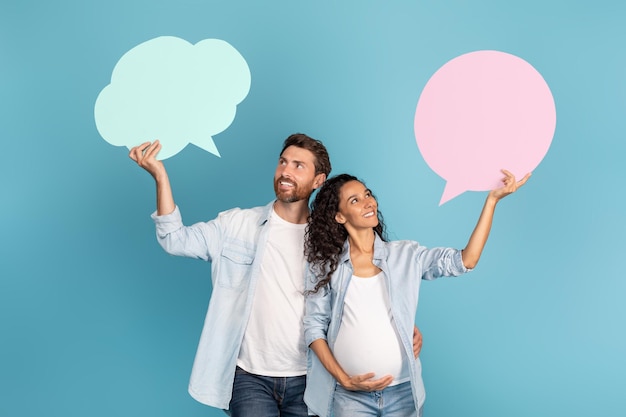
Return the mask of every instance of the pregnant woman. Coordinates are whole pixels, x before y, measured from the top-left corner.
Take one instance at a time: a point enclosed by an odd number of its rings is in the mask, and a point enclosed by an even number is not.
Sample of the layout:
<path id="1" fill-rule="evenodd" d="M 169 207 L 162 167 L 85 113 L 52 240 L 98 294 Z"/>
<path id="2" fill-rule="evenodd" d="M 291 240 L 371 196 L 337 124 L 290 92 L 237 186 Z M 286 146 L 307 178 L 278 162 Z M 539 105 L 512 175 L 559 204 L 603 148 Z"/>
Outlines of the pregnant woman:
<path id="1" fill-rule="evenodd" d="M 421 416 L 425 397 L 419 358 L 412 356 L 412 335 L 421 280 L 460 275 L 476 266 L 489 234 L 496 205 L 504 197 L 514 192 L 528 180 L 530 173 L 518 182 L 510 172 L 503 170 L 503 186 L 489 192 L 476 226 L 465 248 L 461 250 L 450 248 L 427 248 L 414 241 L 386 241 L 384 227 L 376 199 L 362 181 L 348 174 L 342 174 L 327 180 L 314 200 L 305 239 L 305 253 L 308 261 L 306 314 L 304 318 L 306 343 L 310 346 L 305 400 L 310 410 L 321 417 L 344 417 L 367 416 L 406 417 Z"/>

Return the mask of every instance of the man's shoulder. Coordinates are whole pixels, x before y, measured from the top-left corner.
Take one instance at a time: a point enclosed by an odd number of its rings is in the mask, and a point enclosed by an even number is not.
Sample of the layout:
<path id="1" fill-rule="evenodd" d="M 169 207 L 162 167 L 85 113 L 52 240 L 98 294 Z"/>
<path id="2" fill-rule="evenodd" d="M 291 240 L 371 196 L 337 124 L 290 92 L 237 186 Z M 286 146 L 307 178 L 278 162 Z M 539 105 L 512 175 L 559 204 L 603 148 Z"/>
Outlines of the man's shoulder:
<path id="1" fill-rule="evenodd" d="M 266 219 L 269 215 L 273 202 L 266 205 L 248 208 L 244 208 L 236 207 L 223 211 L 219 213 L 218 218 L 225 220 L 227 219 L 233 221 L 254 221 Z"/>

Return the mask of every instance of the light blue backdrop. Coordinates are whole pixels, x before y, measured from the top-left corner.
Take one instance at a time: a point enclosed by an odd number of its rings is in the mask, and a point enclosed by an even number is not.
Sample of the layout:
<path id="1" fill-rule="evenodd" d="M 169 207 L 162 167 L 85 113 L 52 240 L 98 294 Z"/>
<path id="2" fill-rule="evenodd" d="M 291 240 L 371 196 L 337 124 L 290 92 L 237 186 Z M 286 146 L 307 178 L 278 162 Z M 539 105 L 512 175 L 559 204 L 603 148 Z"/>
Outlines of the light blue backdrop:
<path id="1" fill-rule="evenodd" d="M 558 124 L 551 148 L 525 188 L 499 205 L 492 235 L 478 269 L 468 277 L 424 283 L 416 321 L 424 333 L 423 357 L 428 417 L 623 416 L 626 364 L 624 252 L 626 91 L 626 3 L 615 0 L 502 2 L 497 0 L 384 2 L 380 1 L 111 1 L 106 2 L 5 0 L 0 5 L 0 168 L 2 233 L 0 259 L 0 416 L 218 416 L 223 414 L 193 401 L 185 390 L 210 291 L 209 266 L 200 261 L 169 257 L 158 247 L 149 215 L 154 207 L 154 186 L 150 177 L 127 158 L 127 149 L 110 146 L 97 134 L 93 115 L 95 100 L 121 55 L 140 43 L 165 34 L 195 42 L 208 38 L 225 39 L 245 57 L 252 74 L 251 90 L 231 127 L 214 138 L 222 158 L 190 146 L 166 162 L 177 200 L 188 223 L 213 218 L 219 210 L 264 204 L 273 197 L 271 178 L 282 139 L 299 130 L 325 141 L 331 153 L 336 173 L 350 171 L 365 179 L 378 196 L 393 238 L 412 238 L 426 245 L 464 246 L 486 194 L 468 192 L 439 207 L 444 181 L 429 169 L 416 147 L 412 124 L 417 98 L 428 79 L 441 65 L 460 54 L 483 49 L 496 49 L 524 58 L 542 74 L 554 94 Z"/>

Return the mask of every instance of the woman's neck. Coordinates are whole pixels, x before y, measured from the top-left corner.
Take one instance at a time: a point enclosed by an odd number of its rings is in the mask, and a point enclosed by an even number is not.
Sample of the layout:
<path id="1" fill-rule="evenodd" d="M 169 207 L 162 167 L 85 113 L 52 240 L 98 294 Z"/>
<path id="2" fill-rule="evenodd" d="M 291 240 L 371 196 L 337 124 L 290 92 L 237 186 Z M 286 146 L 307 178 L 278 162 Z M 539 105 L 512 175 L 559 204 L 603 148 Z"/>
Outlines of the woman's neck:
<path id="1" fill-rule="evenodd" d="M 375 232 L 371 228 L 358 231 L 350 231 L 348 239 L 350 246 L 350 257 L 354 272 L 355 275 L 359 277 L 371 277 L 380 273 L 380 269 L 373 263 Z"/>
<path id="2" fill-rule="evenodd" d="M 357 251 L 357 252 L 370 254 L 373 253 L 375 237 L 375 233 L 373 229 L 362 229 L 360 230 L 349 230 L 349 234 L 348 238 L 350 245 L 351 251 Z"/>

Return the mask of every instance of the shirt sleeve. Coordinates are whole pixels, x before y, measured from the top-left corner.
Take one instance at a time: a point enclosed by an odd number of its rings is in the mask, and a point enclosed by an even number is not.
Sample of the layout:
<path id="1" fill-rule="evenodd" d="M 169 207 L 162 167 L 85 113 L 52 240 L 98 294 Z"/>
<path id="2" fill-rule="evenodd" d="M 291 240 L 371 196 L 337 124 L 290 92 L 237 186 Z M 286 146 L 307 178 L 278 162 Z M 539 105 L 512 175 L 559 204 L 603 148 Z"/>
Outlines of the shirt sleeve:
<path id="1" fill-rule="evenodd" d="M 203 222 L 188 226 L 184 226 L 178 205 L 173 212 L 169 214 L 158 216 L 155 211 L 151 216 L 155 223 L 157 240 L 160 245 L 167 253 L 178 256 L 182 256 L 201 259 L 207 261 L 212 261 L 212 254 L 217 253 L 217 247 L 220 240 L 220 228 L 217 220 L 212 220 L 208 222 Z"/>
<path id="2" fill-rule="evenodd" d="M 306 346 L 308 346 L 314 341 L 320 339 L 326 340 L 326 337 L 331 316 L 331 293 L 329 285 L 322 287 L 316 292 L 312 292 L 317 282 L 317 279 L 308 266 L 306 270 L 305 289 L 306 293 L 305 306 L 304 329 Z"/>
<path id="3" fill-rule="evenodd" d="M 465 267 L 462 260 L 462 250 L 451 248 L 434 248 L 428 249 L 424 247 L 419 247 L 417 260 L 422 266 L 422 279 L 431 280 L 444 276 L 459 276 L 472 270 Z"/>

